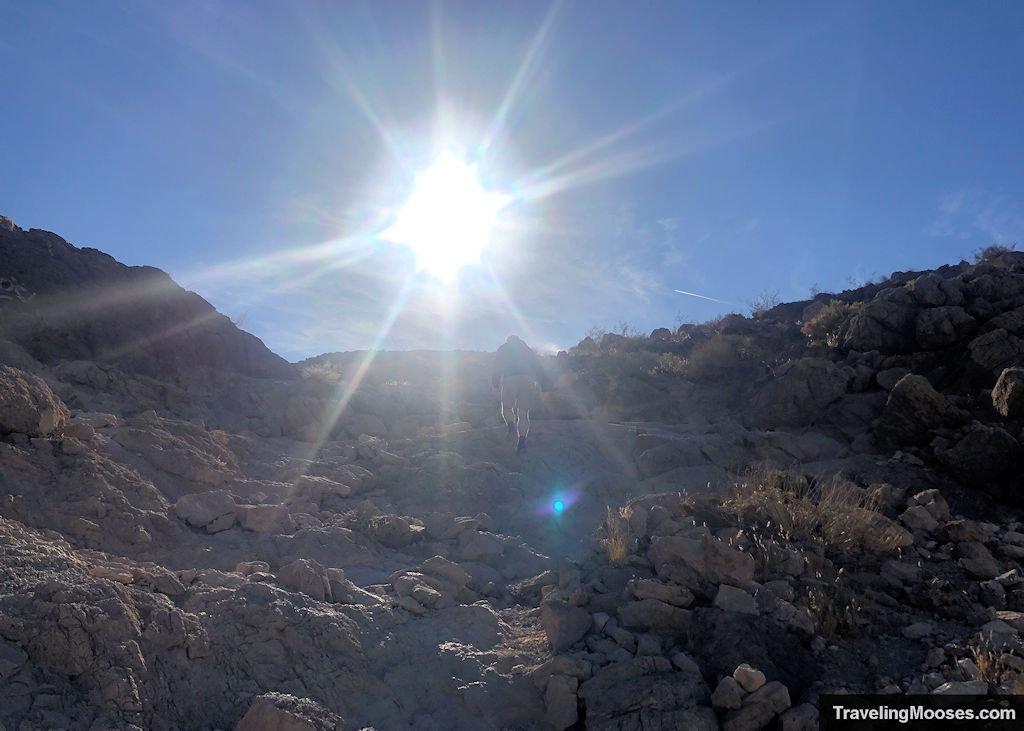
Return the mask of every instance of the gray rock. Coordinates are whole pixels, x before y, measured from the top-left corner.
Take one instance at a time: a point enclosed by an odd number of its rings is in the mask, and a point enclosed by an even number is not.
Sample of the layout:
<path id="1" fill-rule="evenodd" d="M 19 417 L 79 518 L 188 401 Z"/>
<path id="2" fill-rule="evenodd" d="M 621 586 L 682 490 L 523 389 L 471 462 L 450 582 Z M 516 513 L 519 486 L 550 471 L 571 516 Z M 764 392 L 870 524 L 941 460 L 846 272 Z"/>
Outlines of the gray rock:
<path id="1" fill-rule="evenodd" d="M 745 663 L 738 666 L 733 673 L 733 677 L 747 693 L 753 693 L 765 685 L 766 681 L 764 673 Z"/>
<path id="2" fill-rule="evenodd" d="M 916 341 L 924 349 L 935 349 L 949 346 L 968 338 L 977 331 L 977 322 L 962 307 L 949 306 L 929 308 L 921 311 L 918 315 L 916 323 Z"/>
<path id="3" fill-rule="evenodd" d="M 937 459 L 967 485 L 982 486 L 997 479 L 1018 467 L 1022 449 L 1016 439 L 1002 428 L 975 422 L 965 428 L 960 437 L 950 448 L 936 450 Z"/>
<path id="4" fill-rule="evenodd" d="M 645 579 L 634 579 L 629 582 L 628 586 L 630 590 L 637 599 L 654 599 L 683 608 L 690 606 L 694 600 L 694 594 L 684 586 L 673 584 L 668 584 L 657 581 Z"/>
<path id="5" fill-rule="evenodd" d="M 981 335 L 970 342 L 968 346 L 971 361 L 982 370 L 994 378 L 1001 374 L 1004 369 L 1012 367 L 1024 365 L 1024 341 L 1003 329 L 999 328 Z"/>
<path id="6" fill-rule="evenodd" d="M 787 687 L 778 681 L 772 681 L 746 697 L 740 709 L 728 712 L 721 724 L 722 731 L 746 731 L 753 729 L 764 728 L 775 717 L 790 707 L 790 699 Z"/>
<path id="7" fill-rule="evenodd" d="M 896 449 L 906 445 L 924 444 L 930 441 L 932 429 L 955 426 L 966 422 L 967 415 L 950 403 L 948 399 L 933 388 L 928 380 L 921 376 L 910 374 L 901 379 L 893 388 L 889 395 L 875 429 L 875 440 L 885 448 Z"/>
<path id="8" fill-rule="evenodd" d="M 272 692 L 260 696 L 255 699 L 249 709 L 235 727 L 235 731 L 342 731 L 345 727 L 345 721 L 322 704 L 308 698 L 300 698 L 287 694 Z"/>
<path id="9" fill-rule="evenodd" d="M 875 299 L 865 304 L 851 320 L 844 342 L 844 347 L 858 351 L 906 352 L 913 347 L 917 312 L 917 307 L 911 302 L 888 301 L 882 292 Z"/>
<path id="10" fill-rule="evenodd" d="M 714 600 L 713 606 L 724 611 L 753 615 L 759 615 L 757 603 L 754 597 L 741 589 L 725 584 L 721 584 Z"/>
<path id="11" fill-rule="evenodd" d="M 287 507 L 283 505 L 253 505 L 245 506 L 239 505 L 237 509 L 239 522 L 244 529 L 259 533 L 278 534 L 289 534 L 294 532 L 296 527 L 294 521 L 288 511 Z"/>
<path id="12" fill-rule="evenodd" d="M 818 708 L 812 704 L 808 703 L 804 703 L 788 709 L 780 715 L 779 720 L 781 725 L 782 731 L 818 731 L 819 725 L 819 715 Z"/>
<path id="13" fill-rule="evenodd" d="M 577 693 L 579 681 L 576 677 L 554 674 L 548 679 L 544 695 L 545 711 L 545 721 L 559 731 L 568 728 L 576 723 L 578 719 L 578 702 Z"/>
<path id="14" fill-rule="evenodd" d="M 1008 368 L 1003 370 L 992 391 L 992 400 L 994 408 L 1005 418 L 1019 418 L 1024 416 L 1024 368 Z"/>
<path id="15" fill-rule="evenodd" d="M 715 584 L 726 583 L 737 585 L 747 585 L 754 579 L 754 562 L 751 555 L 735 549 L 719 539 L 709 536 L 694 538 L 679 536 L 657 536 L 652 539 L 648 556 L 656 569 L 663 564 L 684 563 L 708 581 Z"/>
<path id="16" fill-rule="evenodd" d="M 944 683 L 933 690 L 931 694 L 938 695 L 949 695 L 982 696 L 987 695 L 989 688 L 988 684 L 980 680 L 975 680 L 971 681 L 951 681 Z"/>
<path id="17" fill-rule="evenodd" d="M 791 362 L 776 370 L 775 377 L 766 383 L 755 396 L 750 406 L 752 423 L 772 427 L 812 424 L 819 419 L 822 411 L 831 404 L 839 400 L 846 392 L 854 374 L 852 368 L 839 366 L 824 358 L 804 358 Z"/>
<path id="18" fill-rule="evenodd" d="M 900 515 L 899 519 L 905 525 L 915 534 L 928 535 L 932 533 L 938 528 L 939 524 L 935 517 L 924 506 L 916 505 L 909 508 Z"/>
<path id="19" fill-rule="evenodd" d="M 911 372 L 907 368 L 897 367 L 882 370 L 877 373 L 876 378 L 877 383 L 886 391 L 891 391 L 898 381 Z"/>
<path id="20" fill-rule="evenodd" d="M 591 615 L 586 610 L 559 599 L 553 599 L 542 602 L 541 607 L 541 624 L 552 646 L 554 652 L 560 652 L 567 649 L 585 636 L 592 626 L 593 622 Z"/>
<path id="21" fill-rule="evenodd" d="M 15 432 L 37 437 L 61 433 L 69 418 L 68 409 L 43 380 L 37 376 L 6 365 L 0 365 L 0 433 Z"/>
<path id="22" fill-rule="evenodd" d="M 711 701 L 712 707 L 721 712 L 723 711 L 741 708 L 743 697 L 747 694 L 737 681 L 732 676 L 726 676 L 721 679 L 711 697 Z"/>
<path id="23" fill-rule="evenodd" d="M 646 599 L 634 602 L 630 602 L 619 607 L 618 613 L 622 625 L 626 627 L 667 633 L 684 632 L 689 629 L 691 618 L 689 611 L 655 599 Z"/>
<path id="24" fill-rule="evenodd" d="M 203 528 L 216 520 L 225 516 L 231 516 L 232 524 L 238 508 L 231 494 L 225 490 L 216 490 L 207 492 L 186 494 L 175 503 L 174 510 L 176 515 L 193 527 Z"/>

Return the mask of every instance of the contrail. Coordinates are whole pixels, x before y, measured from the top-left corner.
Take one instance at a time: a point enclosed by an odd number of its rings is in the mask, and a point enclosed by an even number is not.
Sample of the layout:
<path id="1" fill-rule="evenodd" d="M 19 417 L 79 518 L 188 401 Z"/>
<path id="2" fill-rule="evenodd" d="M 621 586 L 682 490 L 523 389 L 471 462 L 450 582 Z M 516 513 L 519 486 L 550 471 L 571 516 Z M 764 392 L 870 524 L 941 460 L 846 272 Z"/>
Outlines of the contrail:
<path id="1" fill-rule="evenodd" d="M 675 289 L 672 291 L 682 294 L 703 299 L 712 301 L 724 304 L 735 306 L 734 303 L 690 292 L 677 289 Z"/>

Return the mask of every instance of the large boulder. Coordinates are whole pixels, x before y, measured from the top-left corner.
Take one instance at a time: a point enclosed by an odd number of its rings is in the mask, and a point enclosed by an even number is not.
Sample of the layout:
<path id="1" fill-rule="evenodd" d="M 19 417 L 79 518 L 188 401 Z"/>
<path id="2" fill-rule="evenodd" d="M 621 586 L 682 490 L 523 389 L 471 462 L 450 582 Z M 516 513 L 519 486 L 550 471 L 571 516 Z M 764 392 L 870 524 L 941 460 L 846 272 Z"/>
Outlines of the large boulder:
<path id="1" fill-rule="evenodd" d="M 972 363 L 989 377 L 996 378 L 1005 368 L 1017 366 L 1024 366 L 1024 341 L 1001 328 L 999 328 L 979 336 L 970 342 L 968 346 Z"/>
<path id="2" fill-rule="evenodd" d="M 930 441 L 932 431 L 937 428 L 957 426 L 965 422 L 968 416 L 955 406 L 944 396 L 935 390 L 927 379 L 920 375 L 908 374 L 898 381 L 890 393 L 880 417 L 875 424 L 875 439 L 882 448 L 895 449 L 909 445 L 921 445 Z"/>
<path id="3" fill-rule="evenodd" d="M 1024 368 L 1006 368 L 1001 374 L 992 392 L 993 407 L 1005 418 L 1018 418 L 1024 416 Z"/>
<path id="4" fill-rule="evenodd" d="M 234 731 L 342 731 L 346 726 L 345 720 L 317 701 L 276 692 L 270 692 L 256 698 L 246 713 L 236 726 Z"/>
<path id="5" fill-rule="evenodd" d="M 910 295 L 904 288 L 882 290 L 852 318 L 844 342 L 846 348 L 859 351 L 906 352 L 914 346 L 914 336 L 916 324 L 917 307 Z"/>
<path id="6" fill-rule="evenodd" d="M 3 364 L 0 368 L 0 433 L 9 432 L 17 432 L 37 437 L 53 434 L 59 434 L 69 419 L 69 410 L 40 377 Z"/>
<path id="7" fill-rule="evenodd" d="M 1018 466 L 1021 453 L 1020 445 L 1014 437 L 1001 428 L 974 422 L 966 428 L 962 436 L 950 447 L 936 449 L 936 458 L 964 482 L 971 485 L 982 486 L 1006 474 Z"/>
<path id="8" fill-rule="evenodd" d="M 755 396 L 752 405 L 752 420 L 757 424 L 769 427 L 804 425 L 813 423 L 826 407 L 839 399 L 845 394 L 854 374 L 850 367 L 841 367 L 824 358 L 805 358 L 787 363 L 776 371 L 776 377 L 763 386 Z"/>
<path id="9" fill-rule="evenodd" d="M 952 345 L 967 338 L 977 330 L 977 322 L 962 307 L 954 306 L 945 306 L 925 309 L 918 314 L 916 324 L 916 341 L 923 349 L 935 349 Z"/>
<path id="10" fill-rule="evenodd" d="M 712 584 L 726 583 L 743 587 L 754 579 L 754 561 L 750 554 L 733 548 L 720 539 L 707 535 L 692 537 L 676 536 L 656 536 L 652 540 L 648 555 L 655 569 L 664 564 L 683 563 Z"/>

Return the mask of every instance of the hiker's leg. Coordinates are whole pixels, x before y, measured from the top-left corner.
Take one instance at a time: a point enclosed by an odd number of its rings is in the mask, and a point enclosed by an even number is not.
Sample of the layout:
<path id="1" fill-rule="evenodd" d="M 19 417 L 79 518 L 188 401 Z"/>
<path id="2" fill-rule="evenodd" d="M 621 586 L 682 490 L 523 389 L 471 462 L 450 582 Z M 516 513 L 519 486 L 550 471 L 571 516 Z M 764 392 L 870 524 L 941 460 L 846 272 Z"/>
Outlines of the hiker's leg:
<path id="1" fill-rule="evenodd" d="M 501 415 L 508 428 L 507 436 L 511 436 L 515 429 L 515 425 L 516 419 L 514 409 L 514 389 L 503 379 L 501 386 Z"/>
<path id="2" fill-rule="evenodd" d="M 537 389 L 536 385 L 531 382 L 523 387 L 519 393 L 517 402 L 519 418 L 517 424 L 517 432 L 520 437 L 525 440 L 529 433 L 530 427 L 529 411 L 534 405 Z"/>

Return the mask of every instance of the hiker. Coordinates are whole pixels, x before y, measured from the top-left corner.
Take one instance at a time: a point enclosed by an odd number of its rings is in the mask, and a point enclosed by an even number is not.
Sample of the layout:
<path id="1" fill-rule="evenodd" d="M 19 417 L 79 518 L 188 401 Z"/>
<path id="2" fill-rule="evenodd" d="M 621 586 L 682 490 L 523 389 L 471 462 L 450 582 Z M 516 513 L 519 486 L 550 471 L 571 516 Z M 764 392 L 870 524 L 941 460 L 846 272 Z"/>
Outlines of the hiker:
<path id="1" fill-rule="evenodd" d="M 514 432 L 518 434 L 516 453 L 520 453 L 525 449 L 527 437 L 530 428 L 529 411 L 538 399 L 546 378 L 540 359 L 529 346 L 515 335 L 509 335 L 505 343 L 496 351 L 492 383 L 493 387 L 499 391 L 501 400 L 501 415 L 507 426 L 506 439 L 510 439 Z"/>

